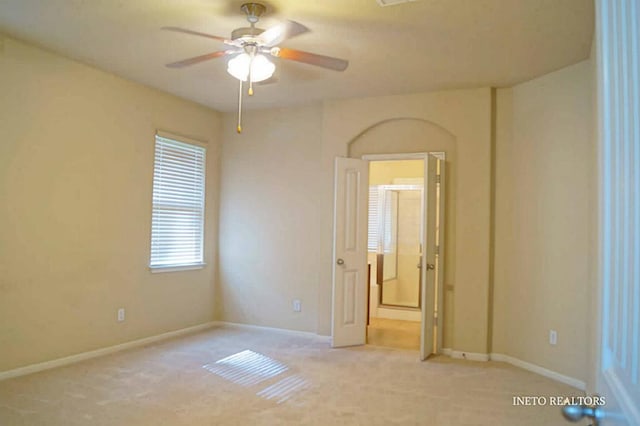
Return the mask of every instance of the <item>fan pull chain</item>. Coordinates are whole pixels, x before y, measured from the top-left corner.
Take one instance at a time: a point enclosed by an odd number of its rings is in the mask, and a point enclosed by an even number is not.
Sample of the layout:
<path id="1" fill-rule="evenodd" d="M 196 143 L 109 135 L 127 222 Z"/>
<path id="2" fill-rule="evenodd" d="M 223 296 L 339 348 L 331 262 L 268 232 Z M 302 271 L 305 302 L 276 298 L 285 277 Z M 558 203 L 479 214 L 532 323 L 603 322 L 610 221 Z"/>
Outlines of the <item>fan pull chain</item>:
<path id="1" fill-rule="evenodd" d="M 243 81 L 239 79 L 239 90 L 238 109 L 238 113 L 237 132 L 238 134 L 242 133 L 242 110 L 243 88 Z"/>
<path id="2" fill-rule="evenodd" d="M 249 84 L 248 95 L 252 97 L 254 93 L 253 88 L 252 68 L 253 62 L 255 55 L 253 52 L 250 57 L 249 67 L 248 76 Z"/>

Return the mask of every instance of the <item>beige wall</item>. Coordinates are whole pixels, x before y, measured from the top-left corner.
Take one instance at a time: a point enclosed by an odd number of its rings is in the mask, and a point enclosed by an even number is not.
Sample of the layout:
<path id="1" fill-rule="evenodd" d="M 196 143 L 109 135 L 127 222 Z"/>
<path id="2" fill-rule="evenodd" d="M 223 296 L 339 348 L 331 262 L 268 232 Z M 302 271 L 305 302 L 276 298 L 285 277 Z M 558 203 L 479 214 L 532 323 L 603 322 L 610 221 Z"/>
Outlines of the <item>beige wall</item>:
<path id="1" fill-rule="evenodd" d="M 449 272 L 448 340 L 444 344 L 463 351 L 486 352 L 488 309 L 488 267 L 491 106 L 489 89 L 475 89 L 400 96 L 393 96 L 328 102 L 321 106 L 250 112 L 245 115 L 244 134 L 235 135 L 235 114 L 224 115 L 224 144 L 222 158 L 220 245 L 220 293 L 217 298 L 219 318 L 227 320 L 330 334 L 331 298 L 333 188 L 334 157 L 348 155 L 357 156 L 357 149 L 381 153 L 389 143 L 395 144 L 389 152 L 446 151 L 458 172 L 447 183 L 457 195 L 457 208 L 451 222 L 463 233 L 448 249 L 454 249 Z M 295 297 L 303 299 L 303 313 L 292 313 L 291 299 Z M 388 126 L 373 126 L 393 118 Z"/>
<path id="2" fill-rule="evenodd" d="M 213 111 L 15 41 L 5 37 L 0 56 L 0 231 L 0 371 L 112 345 L 213 320 L 213 279 L 217 220 L 218 146 L 219 116 Z M 206 239 L 205 252 L 207 267 L 196 271 L 152 274 L 148 269 L 149 253 L 154 135 L 156 128 L 208 142 Z M 124 323 L 116 323 L 116 309 L 124 306 L 127 315 Z"/>
<path id="3" fill-rule="evenodd" d="M 319 157 L 321 150 L 322 110 L 319 105 L 292 109 L 276 109 L 261 111 L 249 111 L 245 114 L 242 135 L 236 134 L 236 114 L 225 114 L 223 121 L 222 179 L 221 186 L 219 284 L 216 309 L 218 318 L 228 321 L 315 332 L 318 316 L 317 297 L 321 265 L 319 260 L 322 235 L 332 230 L 320 228 L 320 217 L 330 206 L 321 205 L 318 194 L 320 169 Z M 302 311 L 297 313 L 292 310 L 292 299 L 302 300 Z"/>
<path id="4" fill-rule="evenodd" d="M 505 354 L 581 380 L 586 380 L 589 275 L 589 262 L 592 224 L 589 211 L 592 207 L 592 177 L 594 164 L 591 134 L 591 65 L 586 61 L 508 89 L 498 90 L 497 95 L 495 257 L 493 352 Z M 549 329 L 558 330 L 558 342 L 555 347 L 548 343 Z"/>

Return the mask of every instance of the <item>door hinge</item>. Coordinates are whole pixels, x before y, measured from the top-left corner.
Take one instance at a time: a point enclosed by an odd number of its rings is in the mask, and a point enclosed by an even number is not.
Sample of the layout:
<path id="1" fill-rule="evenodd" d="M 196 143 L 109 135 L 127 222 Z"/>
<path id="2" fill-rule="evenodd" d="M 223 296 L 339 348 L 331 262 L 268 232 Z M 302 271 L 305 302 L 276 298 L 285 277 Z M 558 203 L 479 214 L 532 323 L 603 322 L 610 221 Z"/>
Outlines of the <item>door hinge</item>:
<path id="1" fill-rule="evenodd" d="M 438 245 L 436 245 L 434 251 L 435 255 L 439 255 L 440 253 L 440 246 Z"/>
<path id="2" fill-rule="evenodd" d="M 437 174 L 435 177 L 435 182 L 436 184 L 440 184 L 441 182 L 441 174 Z"/>
<path id="3" fill-rule="evenodd" d="M 434 315 L 434 326 L 438 326 L 438 316 L 436 315 Z"/>

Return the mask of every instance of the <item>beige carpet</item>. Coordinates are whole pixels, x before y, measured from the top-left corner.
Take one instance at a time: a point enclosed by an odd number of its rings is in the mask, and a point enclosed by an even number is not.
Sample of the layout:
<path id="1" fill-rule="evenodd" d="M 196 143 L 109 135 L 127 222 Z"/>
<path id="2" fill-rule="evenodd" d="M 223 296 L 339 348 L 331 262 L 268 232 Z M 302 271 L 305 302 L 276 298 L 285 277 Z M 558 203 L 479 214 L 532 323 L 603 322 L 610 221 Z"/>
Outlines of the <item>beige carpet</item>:
<path id="1" fill-rule="evenodd" d="M 40 373 L 0 382 L 0 425 L 191 425 L 491 425 L 567 425 L 560 415 L 558 407 L 512 406 L 513 395 L 581 395 L 576 389 L 502 363 L 459 361 L 442 357 L 419 363 L 416 352 L 370 346 L 342 349 L 329 349 L 326 339 L 274 331 L 251 330 L 225 327 Z"/>

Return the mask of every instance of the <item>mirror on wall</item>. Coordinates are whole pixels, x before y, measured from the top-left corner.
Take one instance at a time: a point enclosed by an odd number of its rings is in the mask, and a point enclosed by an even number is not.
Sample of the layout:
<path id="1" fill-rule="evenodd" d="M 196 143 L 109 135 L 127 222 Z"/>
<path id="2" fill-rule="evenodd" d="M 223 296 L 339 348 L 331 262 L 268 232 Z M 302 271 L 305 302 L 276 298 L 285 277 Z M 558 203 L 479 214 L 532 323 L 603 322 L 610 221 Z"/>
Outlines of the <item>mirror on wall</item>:
<path id="1" fill-rule="evenodd" d="M 378 267 L 377 276 L 377 282 L 380 287 L 379 297 L 381 306 L 388 306 L 414 308 L 420 308 L 421 270 L 421 245 L 423 185 L 390 185 L 378 185 L 378 224 L 377 263 Z"/>
<path id="2" fill-rule="evenodd" d="M 384 218 L 382 222 L 383 230 L 380 234 L 383 257 L 383 281 L 388 281 L 397 279 L 397 262 L 398 258 L 397 253 L 398 214 L 398 202 L 399 192 L 392 189 L 383 189 L 383 216 Z"/>

